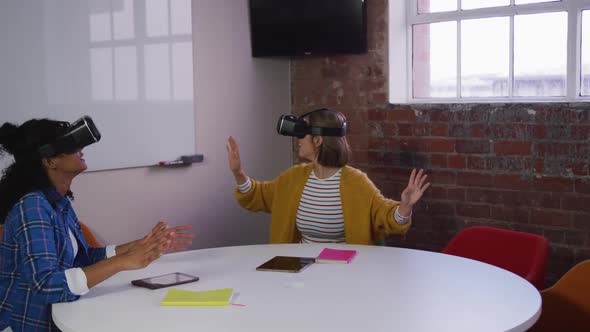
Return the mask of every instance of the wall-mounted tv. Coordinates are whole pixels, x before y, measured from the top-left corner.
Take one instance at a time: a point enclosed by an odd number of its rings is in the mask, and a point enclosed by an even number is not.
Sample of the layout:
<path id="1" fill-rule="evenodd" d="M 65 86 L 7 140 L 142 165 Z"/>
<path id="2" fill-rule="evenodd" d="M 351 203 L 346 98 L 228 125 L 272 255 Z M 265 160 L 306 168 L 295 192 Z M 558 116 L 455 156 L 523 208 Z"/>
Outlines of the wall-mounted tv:
<path id="1" fill-rule="evenodd" d="M 359 54 L 367 51 L 367 36 L 366 5 L 365 0 L 249 0 L 250 27 L 252 47 L 252 53 L 253 57 L 280 56 L 320 55 L 345 54 Z"/>

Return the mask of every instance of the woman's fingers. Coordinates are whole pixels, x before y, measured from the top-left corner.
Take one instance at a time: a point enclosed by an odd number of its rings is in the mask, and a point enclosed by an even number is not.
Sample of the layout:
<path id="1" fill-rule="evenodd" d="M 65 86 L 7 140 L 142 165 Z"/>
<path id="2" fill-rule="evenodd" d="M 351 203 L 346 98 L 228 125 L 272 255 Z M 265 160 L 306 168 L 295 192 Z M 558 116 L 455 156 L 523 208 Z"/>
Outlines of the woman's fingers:
<path id="1" fill-rule="evenodd" d="M 411 173 L 410 176 L 408 183 L 408 187 L 409 186 L 413 185 L 415 176 L 416 174 L 416 169 L 414 168 Z"/>

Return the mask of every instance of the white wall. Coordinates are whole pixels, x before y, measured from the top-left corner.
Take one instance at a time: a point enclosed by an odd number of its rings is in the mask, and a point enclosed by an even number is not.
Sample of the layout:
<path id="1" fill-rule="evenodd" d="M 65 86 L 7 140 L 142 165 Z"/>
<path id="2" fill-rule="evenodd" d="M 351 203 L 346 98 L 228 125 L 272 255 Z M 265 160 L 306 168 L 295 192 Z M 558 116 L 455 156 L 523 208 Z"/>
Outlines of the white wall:
<path id="1" fill-rule="evenodd" d="M 186 168 L 171 169 L 139 168 L 84 173 L 76 178 L 72 188 L 76 197 L 74 205 L 80 219 L 87 223 L 101 241 L 112 243 L 119 243 L 140 237 L 150 229 L 153 224 L 162 218 L 174 225 L 191 224 L 195 230 L 194 248 L 199 248 L 268 242 L 268 214 L 252 213 L 240 208 L 233 195 L 234 181 L 228 169 L 225 146 L 228 135 L 235 135 L 240 145 L 243 164 L 250 177 L 269 180 L 291 165 L 291 139 L 276 135 L 275 124 L 280 114 L 290 113 L 290 88 L 289 65 L 287 60 L 253 59 L 250 54 L 247 0 L 193 0 L 193 30 L 194 46 L 196 151 L 205 155 L 205 162 Z"/>

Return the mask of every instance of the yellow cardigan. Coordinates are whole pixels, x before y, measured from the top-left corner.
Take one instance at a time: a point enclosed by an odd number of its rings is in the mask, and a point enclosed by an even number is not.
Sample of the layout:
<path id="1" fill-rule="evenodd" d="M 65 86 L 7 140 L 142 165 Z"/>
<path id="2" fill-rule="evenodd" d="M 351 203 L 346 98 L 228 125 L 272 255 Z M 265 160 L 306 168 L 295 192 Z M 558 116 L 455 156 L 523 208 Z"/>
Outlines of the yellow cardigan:
<path id="1" fill-rule="evenodd" d="M 411 221 L 403 225 L 397 224 L 394 218 L 394 212 L 400 203 L 396 201 L 384 198 L 364 172 L 346 165 L 342 170 L 340 186 L 340 193 L 342 205 L 346 244 L 371 244 L 389 234 L 404 234 L 409 229 Z M 252 180 L 252 188 L 246 193 L 241 193 L 236 189 L 235 194 L 241 206 L 251 211 L 263 211 L 271 213 L 270 238 L 270 243 L 300 243 L 301 235 L 296 226 L 296 214 L 304 187 L 313 168 L 313 163 L 296 165 L 288 169 L 272 181 L 264 182 Z"/>

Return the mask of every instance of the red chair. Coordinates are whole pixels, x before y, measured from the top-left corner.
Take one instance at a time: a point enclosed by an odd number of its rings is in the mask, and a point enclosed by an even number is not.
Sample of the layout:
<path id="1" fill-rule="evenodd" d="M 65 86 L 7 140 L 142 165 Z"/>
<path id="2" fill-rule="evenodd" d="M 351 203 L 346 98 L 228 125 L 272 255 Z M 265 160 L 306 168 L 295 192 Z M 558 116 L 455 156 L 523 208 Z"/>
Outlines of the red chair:
<path id="1" fill-rule="evenodd" d="M 473 259 L 499 267 L 512 272 L 527 280 L 539 290 L 543 288 L 549 249 L 548 241 L 543 237 L 539 235 L 483 226 L 475 226 L 463 230 L 454 237 L 444 249 L 442 253 Z"/>

